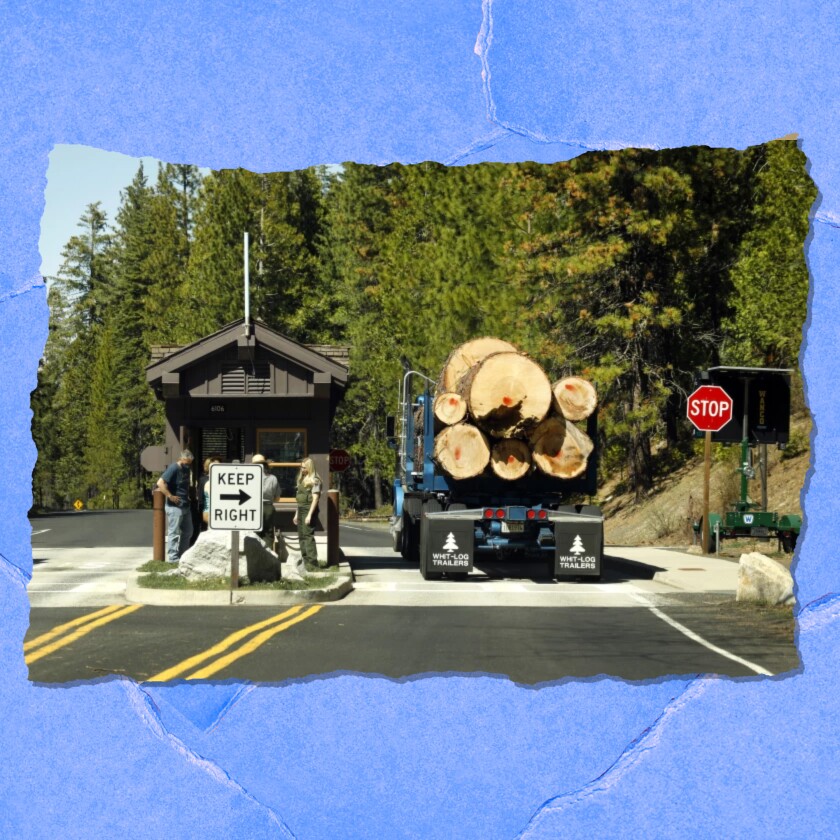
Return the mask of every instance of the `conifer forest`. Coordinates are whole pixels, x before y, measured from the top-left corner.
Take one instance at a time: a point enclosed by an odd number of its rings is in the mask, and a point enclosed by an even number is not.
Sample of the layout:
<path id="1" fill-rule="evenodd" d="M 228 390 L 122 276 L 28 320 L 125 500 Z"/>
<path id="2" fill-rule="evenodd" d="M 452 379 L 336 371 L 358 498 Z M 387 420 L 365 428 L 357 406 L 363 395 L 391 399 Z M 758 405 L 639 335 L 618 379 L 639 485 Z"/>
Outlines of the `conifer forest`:
<path id="1" fill-rule="evenodd" d="M 250 232 L 250 315 L 297 342 L 350 347 L 350 382 L 333 427 L 332 446 L 349 450 L 354 465 L 340 477 L 342 494 L 353 508 L 377 508 L 389 501 L 395 454 L 385 439 L 386 416 L 395 412 L 399 381 L 406 366 L 435 376 L 453 347 L 477 336 L 494 336 L 514 343 L 554 376 L 583 375 L 596 385 L 599 397 L 600 473 L 621 474 L 638 499 L 655 486 L 658 474 L 692 453 L 693 437 L 684 412 L 696 371 L 718 364 L 797 368 L 809 294 L 805 247 L 816 190 L 795 140 L 778 140 L 744 150 L 699 148 L 591 152 L 563 164 L 490 163 L 453 167 L 432 163 L 378 166 L 356 164 L 265 174 L 231 169 L 202 174 L 195 166 L 162 164 L 154 177 L 141 168 L 123 190 L 115 218 L 107 218 L 98 202 L 87 207 L 64 248 L 58 276 L 47 278 L 50 328 L 32 401 L 33 434 L 39 453 L 32 484 L 35 507 L 62 509 L 81 497 L 90 508 L 142 507 L 156 477 L 140 469 L 141 449 L 163 442 L 163 413 L 144 377 L 152 345 L 185 345 L 243 317 L 243 232 Z"/>

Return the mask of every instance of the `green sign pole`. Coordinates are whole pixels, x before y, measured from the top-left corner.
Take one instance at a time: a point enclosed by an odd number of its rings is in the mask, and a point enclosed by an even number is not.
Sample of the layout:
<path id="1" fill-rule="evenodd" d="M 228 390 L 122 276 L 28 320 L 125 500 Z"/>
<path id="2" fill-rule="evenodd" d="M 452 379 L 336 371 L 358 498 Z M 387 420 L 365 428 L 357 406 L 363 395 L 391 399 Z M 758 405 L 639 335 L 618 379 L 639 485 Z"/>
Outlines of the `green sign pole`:
<path id="1" fill-rule="evenodd" d="M 711 449 L 712 435 L 712 431 L 705 431 L 704 459 L 704 480 L 703 491 L 702 544 L 703 554 L 710 554 L 710 529 L 709 525 L 710 491 Z"/>

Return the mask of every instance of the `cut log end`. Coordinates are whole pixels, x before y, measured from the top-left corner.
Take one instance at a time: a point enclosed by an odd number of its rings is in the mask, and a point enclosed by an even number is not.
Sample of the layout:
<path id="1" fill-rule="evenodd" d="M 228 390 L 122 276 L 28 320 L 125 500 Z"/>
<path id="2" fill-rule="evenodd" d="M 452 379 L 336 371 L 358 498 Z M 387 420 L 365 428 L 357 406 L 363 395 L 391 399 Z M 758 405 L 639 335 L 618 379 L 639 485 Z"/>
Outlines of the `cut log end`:
<path id="1" fill-rule="evenodd" d="M 593 384 L 587 380 L 580 377 L 571 376 L 558 380 L 552 387 L 555 409 L 564 416 L 566 420 L 577 421 L 585 419 L 591 415 L 597 406 L 597 394 Z"/>
<path id="2" fill-rule="evenodd" d="M 436 463 L 450 476 L 455 479 L 464 479 L 477 476 L 484 471 L 490 458 L 490 447 L 487 438 L 478 428 L 467 423 L 460 423 L 446 428 L 436 436 L 433 457 Z"/>
<path id="3" fill-rule="evenodd" d="M 506 341 L 491 337 L 482 337 L 467 342 L 454 349 L 445 362 L 438 385 L 438 390 L 453 391 L 462 377 L 474 366 L 493 353 L 508 351 L 516 352 L 516 347 Z"/>
<path id="4" fill-rule="evenodd" d="M 571 423 L 553 414 L 539 425 L 531 439 L 533 447 L 533 459 L 538 469 L 550 476 L 565 479 L 575 478 L 585 472 L 588 464 L 588 458 L 595 446 L 590 438 Z"/>
<path id="5" fill-rule="evenodd" d="M 490 460 L 491 467 L 494 473 L 501 478 L 512 481 L 523 477 L 529 473 L 532 467 L 532 459 L 530 450 L 527 444 L 523 441 L 515 439 L 497 441 L 492 448 Z"/>
<path id="6" fill-rule="evenodd" d="M 433 404 L 433 409 L 435 417 L 438 421 L 444 425 L 453 425 L 461 422 L 466 418 L 467 412 L 467 406 L 466 402 L 462 396 L 455 392 L 443 392 L 436 397 Z"/>
<path id="7" fill-rule="evenodd" d="M 503 438 L 526 437 L 546 416 L 552 404 L 552 394 L 550 382 L 540 366 L 527 356 L 516 352 L 500 352 L 489 356 L 469 371 L 458 385 L 458 390 L 466 399 L 469 413 L 476 425 L 489 434 Z"/>

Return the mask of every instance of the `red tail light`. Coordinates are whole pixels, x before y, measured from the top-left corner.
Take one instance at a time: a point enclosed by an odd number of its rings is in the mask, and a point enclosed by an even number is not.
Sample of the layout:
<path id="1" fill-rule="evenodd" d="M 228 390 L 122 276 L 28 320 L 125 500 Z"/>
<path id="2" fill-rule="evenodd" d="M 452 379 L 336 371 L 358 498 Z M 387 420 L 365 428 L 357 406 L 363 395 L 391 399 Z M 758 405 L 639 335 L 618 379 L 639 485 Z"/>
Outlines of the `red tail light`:
<path id="1" fill-rule="evenodd" d="M 535 519 L 536 515 L 536 511 L 532 509 L 529 509 L 526 514 L 527 520 L 531 520 Z"/>
<path id="2" fill-rule="evenodd" d="M 495 517 L 498 519 L 503 519 L 505 516 L 505 510 L 500 508 L 495 510 Z"/>
<path id="3" fill-rule="evenodd" d="M 544 521 L 547 517 L 547 511 L 541 509 L 538 513 L 538 518 Z"/>
<path id="4" fill-rule="evenodd" d="M 494 514 L 493 510 L 488 508 L 484 510 L 484 514 L 483 515 L 485 519 L 492 519 L 494 515 Z"/>

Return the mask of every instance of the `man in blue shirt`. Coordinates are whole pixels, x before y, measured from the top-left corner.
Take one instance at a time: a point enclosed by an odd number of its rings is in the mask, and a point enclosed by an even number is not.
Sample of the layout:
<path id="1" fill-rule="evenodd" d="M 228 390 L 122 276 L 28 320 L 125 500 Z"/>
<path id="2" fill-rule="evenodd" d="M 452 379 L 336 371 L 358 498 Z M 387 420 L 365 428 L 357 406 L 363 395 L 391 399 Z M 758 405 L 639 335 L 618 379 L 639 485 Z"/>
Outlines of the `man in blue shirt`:
<path id="1" fill-rule="evenodd" d="M 169 466 L 158 480 L 157 487 L 164 495 L 166 499 L 165 508 L 167 520 L 167 552 L 170 563 L 178 563 L 180 557 L 190 544 L 193 528 L 189 494 L 193 456 L 189 450 L 183 450 L 177 461 Z"/>

